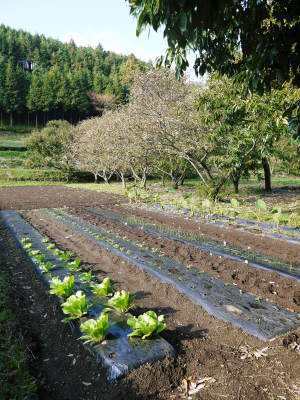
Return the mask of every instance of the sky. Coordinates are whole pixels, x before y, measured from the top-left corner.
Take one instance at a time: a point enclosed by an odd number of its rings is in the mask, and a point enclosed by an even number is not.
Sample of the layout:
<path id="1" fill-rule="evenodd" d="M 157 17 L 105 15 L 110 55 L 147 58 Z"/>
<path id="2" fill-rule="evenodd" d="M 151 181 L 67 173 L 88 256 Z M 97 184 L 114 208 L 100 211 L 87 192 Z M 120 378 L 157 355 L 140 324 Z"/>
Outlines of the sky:
<path id="1" fill-rule="evenodd" d="M 72 38 L 77 45 L 96 47 L 100 43 L 105 50 L 109 50 L 121 54 L 132 54 L 145 61 L 155 61 L 156 57 L 164 54 L 167 44 L 161 31 L 157 33 L 153 30 L 145 32 L 137 39 L 136 34 L 136 19 L 130 15 L 128 3 L 124 0 L 0 0 L 0 24 L 8 25 L 13 28 L 40 34 L 67 42 Z"/>

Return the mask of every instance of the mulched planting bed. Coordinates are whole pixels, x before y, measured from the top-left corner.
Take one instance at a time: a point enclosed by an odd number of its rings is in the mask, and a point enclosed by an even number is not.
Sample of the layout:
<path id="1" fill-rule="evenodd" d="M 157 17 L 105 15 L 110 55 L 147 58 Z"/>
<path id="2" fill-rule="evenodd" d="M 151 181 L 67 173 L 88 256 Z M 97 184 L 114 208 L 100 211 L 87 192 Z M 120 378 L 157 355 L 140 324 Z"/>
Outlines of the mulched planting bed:
<path id="1" fill-rule="evenodd" d="M 11 288 L 14 295 L 11 300 L 30 356 L 30 370 L 37 377 L 39 388 L 38 395 L 40 399 L 81 400 L 100 399 L 187 399 L 183 389 L 189 386 L 189 382 L 205 382 L 205 386 L 191 399 L 268 400 L 275 399 L 298 400 L 300 393 L 300 356 L 296 348 L 300 343 L 300 329 L 281 336 L 267 344 L 226 323 L 211 316 L 168 284 L 163 284 L 146 272 L 139 269 L 58 222 L 53 222 L 37 211 L 28 211 L 23 214 L 42 233 L 53 239 L 58 247 L 74 252 L 84 263 L 92 265 L 94 273 L 100 281 L 109 274 L 117 289 L 124 289 L 136 295 L 136 305 L 132 313 L 138 315 L 150 309 L 165 316 L 167 329 L 160 335 L 175 347 L 177 356 L 171 361 L 167 359 L 150 364 L 146 364 L 131 372 L 124 378 L 112 384 L 107 381 L 105 372 L 86 351 L 80 343 L 75 342 L 66 326 L 61 323 L 60 308 L 45 291 L 43 285 L 9 233 L 0 222 L 0 268 L 9 271 Z M 126 215 L 136 215 L 148 221 L 162 223 L 191 232 L 202 233 L 215 240 L 224 241 L 246 250 L 249 246 L 253 250 L 285 261 L 299 263 L 299 246 L 232 228 L 224 229 L 212 224 L 202 224 L 179 217 L 171 217 L 129 206 L 125 197 L 58 187 L 0 188 L 0 209 L 27 209 L 68 206 L 73 207 L 72 212 L 93 223 L 100 224 L 105 228 L 151 247 L 155 247 L 179 262 L 192 265 L 226 282 L 236 283 L 243 291 L 248 291 L 299 312 L 300 289 L 294 280 L 281 277 L 276 273 L 258 270 L 214 256 L 203 257 L 204 253 L 173 241 L 155 237 L 145 232 L 122 226 L 116 222 L 89 215 L 81 210 L 85 207 L 99 207 Z"/>
<path id="2" fill-rule="evenodd" d="M 223 242 L 224 240 L 228 243 L 247 251 L 249 249 L 257 252 L 275 257 L 283 261 L 292 262 L 296 264 L 300 264 L 300 259 L 299 244 L 288 243 L 278 239 L 274 239 L 254 233 L 247 232 L 239 229 L 238 227 L 230 226 L 224 227 L 209 223 L 202 222 L 198 222 L 190 218 L 176 215 L 170 215 L 145 209 L 132 204 L 121 203 L 119 204 L 103 205 L 103 208 L 122 214 L 136 216 L 142 218 L 153 223 L 157 222 L 172 227 L 181 229 L 192 234 L 201 234 L 215 240 Z"/>
<path id="3" fill-rule="evenodd" d="M 244 263 L 243 264 L 229 260 L 223 257 L 217 257 L 184 244 L 161 237 L 156 237 L 148 233 L 141 229 L 137 230 L 106 218 L 90 214 L 82 209 L 75 209 L 73 208 L 68 211 L 94 224 L 117 233 L 122 236 L 126 235 L 129 238 L 139 243 L 143 243 L 151 248 L 157 248 L 163 253 L 181 263 L 197 267 L 201 272 L 205 272 L 214 277 L 220 278 L 225 282 L 234 284 L 244 291 L 253 293 L 257 296 L 267 299 L 300 313 L 300 283 L 290 278 L 285 278 L 274 272 L 258 270 Z"/>
<path id="4" fill-rule="evenodd" d="M 167 282 L 184 294 L 195 303 L 200 305 L 211 314 L 240 327 L 244 330 L 264 340 L 270 340 L 281 334 L 300 327 L 300 316 L 274 304 L 269 303 L 250 294 L 242 292 L 238 287 L 228 284 L 224 285 L 221 280 L 211 277 L 205 273 L 201 273 L 197 269 L 180 264 L 158 252 L 144 246 L 140 247 L 125 237 L 117 236 L 109 231 L 97 227 L 81 219 L 59 210 L 49 209 L 42 214 L 62 223 L 90 240 L 120 256 L 134 265 L 148 272 L 163 282 Z"/>
<path id="5" fill-rule="evenodd" d="M 287 263 L 277 260 L 272 257 L 268 256 L 248 250 L 246 251 L 230 245 L 230 246 L 225 242 L 221 243 L 204 237 L 201 235 L 188 235 L 182 231 L 168 228 L 160 223 L 160 225 L 146 222 L 142 219 L 128 217 L 97 208 L 88 207 L 83 210 L 95 215 L 99 215 L 107 219 L 123 223 L 124 225 L 143 230 L 153 235 L 157 235 L 168 239 L 178 241 L 189 246 L 199 248 L 200 250 L 209 252 L 235 261 L 247 263 L 255 268 L 262 269 L 269 269 L 275 271 L 284 276 L 292 277 L 299 281 L 300 279 L 300 264 L 296 265 L 292 263 Z"/>
<path id="6" fill-rule="evenodd" d="M 253 350 L 267 346 L 264 343 L 221 321 L 214 318 L 195 305 L 169 285 L 160 283 L 145 272 L 137 269 L 117 256 L 113 255 L 60 223 L 52 221 L 39 212 L 27 212 L 27 217 L 39 230 L 54 240 L 59 247 L 75 252 L 83 261 L 92 265 L 95 273 L 100 277 L 108 273 L 116 284 L 137 295 L 137 312 L 150 308 L 160 313 L 165 313 L 168 329 L 161 334 L 176 348 L 178 355 L 174 362 L 174 366 L 166 365 L 159 370 L 160 375 L 157 375 L 155 366 L 142 367 L 130 375 L 141 393 L 147 398 L 168 399 L 183 398 L 175 388 L 184 377 L 191 376 L 193 380 L 208 377 L 214 378 L 213 383 L 206 385 L 194 398 L 207 400 L 220 398 L 237 399 L 269 399 L 273 397 L 284 396 L 288 399 L 296 399 L 296 393 L 299 388 L 300 361 L 299 356 L 294 350 L 286 349 L 282 344 L 293 340 L 290 335 L 276 339 L 266 348 L 267 355 L 256 358 L 253 354 Z M 300 334 L 296 332 L 293 338 Z"/>
<path id="7" fill-rule="evenodd" d="M 129 313 L 122 317 L 111 310 L 109 314 L 109 318 L 113 325 L 108 331 L 109 337 L 106 341 L 98 345 L 87 345 L 86 347 L 94 356 L 96 360 L 104 366 L 107 371 L 108 379 L 115 379 L 127 374 L 129 370 L 133 369 L 144 363 L 151 362 L 162 359 L 166 356 L 174 356 L 174 351 L 170 345 L 164 340 L 158 337 L 143 341 L 140 338 L 128 339 L 127 336 L 131 331 L 125 320 L 131 315 Z M 51 262 L 53 267 L 48 273 L 42 272 L 41 265 L 34 256 L 31 260 L 34 268 L 41 277 L 44 282 L 47 289 L 49 289 L 51 280 L 54 276 L 62 279 L 73 274 L 75 278 L 75 286 L 73 292 L 80 290 L 85 294 L 92 306 L 88 311 L 88 316 L 94 318 L 98 317 L 103 309 L 106 307 L 107 299 L 97 297 L 93 295 L 89 284 L 83 282 L 80 278 L 82 271 L 72 272 L 68 271 L 67 264 L 60 259 L 58 255 L 53 254 L 56 249 L 52 250 L 48 249 L 48 243 L 43 243 L 43 236 L 28 223 L 16 212 L 11 211 L 9 212 L 0 212 L 0 216 L 8 227 L 21 247 L 22 239 L 29 240 L 32 247 L 27 253 L 30 255 L 30 250 L 38 251 L 45 256 L 43 263 Z M 78 339 L 81 335 L 79 328 L 78 323 L 74 322 L 69 323 L 74 336 Z"/>

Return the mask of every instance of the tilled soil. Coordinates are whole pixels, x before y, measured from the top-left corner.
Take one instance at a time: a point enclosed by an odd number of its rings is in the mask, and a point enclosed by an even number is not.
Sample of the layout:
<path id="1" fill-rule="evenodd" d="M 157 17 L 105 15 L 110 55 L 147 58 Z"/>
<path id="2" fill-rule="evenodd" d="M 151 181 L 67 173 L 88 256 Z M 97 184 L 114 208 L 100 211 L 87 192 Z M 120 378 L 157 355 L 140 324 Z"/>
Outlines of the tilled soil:
<path id="1" fill-rule="evenodd" d="M 28 211 L 24 214 L 36 228 L 53 239 L 59 247 L 75 252 L 84 262 L 93 266 L 94 272 L 100 280 L 109 274 L 118 289 L 125 289 L 136 295 L 136 307 L 133 313 L 138 314 L 150 309 L 165 314 L 167 329 L 161 335 L 174 346 L 177 352 L 175 359 L 145 365 L 132 372 L 125 378 L 113 384 L 107 381 L 104 372 L 78 342 L 73 339 L 67 327 L 60 322 L 62 315 L 54 297 L 50 297 L 29 263 L 0 222 L 0 268 L 9 269 L 13 294 L 12 300 L 30 357 L 31 368 L 39 383 L 38 398 L 50 400 L 129 399 L 175 399 L 184 398 L 178 388 L 184 378 L 190 377 L 194 380 L 210 376 L 216 380 L 199 391 L 192 399 L 269 400 L 283 398 L 290 400 L 298 400 L 300 393 L 300 354 L 286 346 L 292 342 L 300 342 L 300 330 L 280 337 L 269 343 L 265 343 L 224 322 L 209 315 L 169 285 L 162 283 L 148 274 L 96 245 L 60 223 L 49 219 L 37 211 Z M 148 221 L 161 223 L 193 233 L 201 233 L 211 238 L 246 249 L 250 246 L 252 250 L 267 254 L 282 260 L 299 263 L 299 247 L 279 241 L 230 228 L 225 230 L 211 224 L 201 224 L 179 217 L 170 217 L 140 209 L 128 207 L 126 198 L 116 195 L 51 186 L 47 187 L 13 187 L 0 189 L 0 209 L 32 210 L 38 208 L 70 206 L 73 213 L 113 231 L 121 233 L 132 239 L 160 249 L 171 257 L 183 263 L 194 265 L 200 269 L 227 282 L 235 283 L 242 289 L 294 310 L 300 310 L 300 288 L 294 280 L 281 277 L 275 273 L 256 270 L 246 265 L 219 258 L 169 240 L 159 238 L 83 212 L 83 207 L 102 207 L 122 214 L 139 216 Z M 240 346 L 248 346 L 250 351 L 267 347 L 267 357 L 241 359 Z"/>
<path id="2" fill-rule="evenodd" d="M 180 398 L 180 393 L 176 388 L 184 377 L 191 376 L 194 380 L 210 376 L 216 381 L 200 391 L 194 398 L 207 400 L 220 398 L 235 399 L 269 399 L 284 396 L 288 399 L 296 399 L 296 390 L 299 390 L 300 362 L 299 354 L 283 346 L 283 337 L 278 338 L 270 343 L 266 344 L 236 328 L 209 315 L 169 285 L 162 283 L 148 274 L 127 263 L 121 258 L 111 254 L 65 226 L 60 222 L 56 222 L 37 212 L 26 212 L 27 218 L 37 228 L 56 242 L 59 247 L 73 251 L 86 263 L 91 264 L 97 277 L 101 279 L 108 274 L 119 288 L 125 289 L 136 295 L 136 308 L 133 313 L 139 313 L 149 309 L 165 314 L 168 329 L 161 335 L 173 345 L 179 354 L 173 362 L 144 366 L 134 371 L 124 381 L 133 382 L 140 399 L 147 394 L 148 398 L 165 399 Z M 266 357 L 241 359 L 240 346 L 248 346 L 252 350 L 268 346 Z M 297 339 L 300 334 L 300 330 L 294 334 Z M 289 339 L 292 335 L 286 335 Z"/>
<path id="3" fill-rule="evenodd" d="M 267 237 L 260 234 L 243 231 L 237 226 L 232 225 L 226 229 L 214 224 L 196 222 L 189 218 L 184 218 L 181 216 L 169 216 L 162 213 L 151 211 L 123 203 L 119 204 L 111 204 L 109 208 L 112 211 L 131 216 L 136 216 L 152 223 L 158 223 L 172 227 L 177 229 L 181 229 L 192 234 L 200 234 L 221 242 L 225 241 L 230 244 L 245 250 L 251 249 L 258 252 L 275 257 L 283 261 L 292 262 L 300 265 L 300 256 L 299 245 L 280 240 Z M 103 208 L 107 208 L 106 204 Z"/>
<path id="4" fill-rule="evenodd" d="M 96 216 L 82 210 L 73 208 L 68 211 L 94 224 L 115 232 L 136 242 L 143 243 L 151 248 L 157 248 L 165 254 L 181 263 L 197 267 L 200 271 L 204 271 L 213 276 L 219 278 L 224 282 L 233 283 L 240 287 L 244 291 L 249 292 L 273 302 L 280 304 L 296 312 L 300 312 L 300 283 L 291 278 L 284 278 L 275 272 L 258 270 L 244 263 L 235 262 L 224 257 L 215 256 L 191 246 L 185 245 L 181 243 L 161 237 L 154 236 L 140 229 L 136 229 L 108 219 L 100 216 Z M 39 214 L 35 218 L 42 218 Z"/>
<path id="5" fill-rule="evenodd" d="M 4 187 L 0 188 L 0 210 L 16 210 L 20 209 L 25 210 L 30 209 L 56 207 L 62 207 L 66 205 L 73 206 L 84 206 L 104 204 L 109 205 L 119 203 L 121 200 L 124 204 L 127 200 L 126 197 L 105 193 L 101 193 L 89 190 L 83 190 L 62 186 L 33 186 L 35 187 L 25 186 L 15 187 Z"/>

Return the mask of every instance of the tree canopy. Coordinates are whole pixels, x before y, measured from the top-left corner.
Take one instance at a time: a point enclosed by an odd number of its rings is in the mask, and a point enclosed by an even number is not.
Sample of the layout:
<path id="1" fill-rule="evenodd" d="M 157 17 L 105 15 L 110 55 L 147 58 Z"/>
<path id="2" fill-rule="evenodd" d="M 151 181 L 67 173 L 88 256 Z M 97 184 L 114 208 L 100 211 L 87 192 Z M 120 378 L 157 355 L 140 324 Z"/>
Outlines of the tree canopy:
<path id="1" fill-rule="evenodd" d="M 168 41 L 168 48 L 164 59 L 166 66 L 175 61 L 177 73 L 181 73 L 188 67 L 187 51 L 192 50 L 196 57 L 194 67 L 197 74 L 216 71 L 229 75 L 238 74 L 238 78 L 246 84 L 248 88 L 261 91 L 268 89 L 276 82 L 291 81 L 295 86 L 300 86 L 299 46 L 298 39 L 300 35 L 300 2 L 295 0 L 179 0 L 127 0 L 130 6 L 131 13 L 138 18 L 137 29 L 137 35 L 147 26 L 153 27 L 157 31 L 161 26 Z"/>
<path id="2" fill-rule="evenodd" d="M 32 35 L 21 30 L 15 30 L 0 24 L 0 101 L 1 121 L 10 119 L 11 125 L 16 117 L 24 122 L 31 117 L 31 122 L 45 123 L 47 119 L 66 118 L 72 123 L 87 116 L 99 114 L 99 108 L 95 102 L 99 95 L 113 97 L 116 103 L 123 103 L 127 101 L 132 72 L 146 67 L 146 64 L 140 61 L 133 56 L 123 56 L 105 50 L 99 45 L 94 49 L 90 47 L 77 47 L 73 41 L 65 43 L 40 35 Z"/>

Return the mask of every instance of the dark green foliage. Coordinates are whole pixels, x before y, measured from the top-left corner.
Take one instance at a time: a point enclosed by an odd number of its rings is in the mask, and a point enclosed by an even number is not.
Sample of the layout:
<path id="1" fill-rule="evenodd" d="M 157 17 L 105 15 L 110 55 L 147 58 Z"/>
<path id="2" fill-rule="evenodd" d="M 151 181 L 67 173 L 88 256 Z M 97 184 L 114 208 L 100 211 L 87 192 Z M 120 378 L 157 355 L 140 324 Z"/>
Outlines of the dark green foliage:
<path id="1" fill-rule="evenodd" d="M 57 119 L 67 119 L 72 123 L 98 112 L 91 98 L 91 94 L 104 94 L 113 95 L 119 103 L 127 102 L 128 88 L 128 83 L 124 81 L 120 75 L 120 68 L 130 58 L 106 51 L 99 45 L 96 49 L 91 48 L 77 47 L 72 40 L 68 45 L 57 40 L 46 38 L 42 35 L 32 35 L 26 32 L 0 25 L 0 125 L 7 124 L 11 125 L 16 121 L 29 124 L 44 125 L 48 120 Z M 138 61 L 134 56 L 130 56 L 131 63 L 141 68 L 145 64 Z M 23 64 L 27 61 L 33 62 L 33 70 L 29 71 Z"/>
<path id="2" fill-rule="evenodd" d="M 163 26 L 164 34 L 168 41 L 168 48 L 165 60 L 168 66 L 175 60 L 178 73 L 182 72 L 188 65 L 186 50 L 191 49 L 196 56 L 194 67 L 196 72 L 202 74 L 215 70 L 230 75 L 238 73 L 241 81 L 253 89 L 263 90 L 271 85 L 275 81 L 285 82 L 291 78 L 293 84 L 300 86 L 299 61 L 299 28 L 300 2 L 296 0 L 251 0 L 247 1 L 239 0 L 220 0 L 216 1 L 198 0 L 128 0 L 131 9 L 131 13 L 138 18 L 137 29 L 138 35 L 144 27 L 151 26 L 156 30 Z"/>

